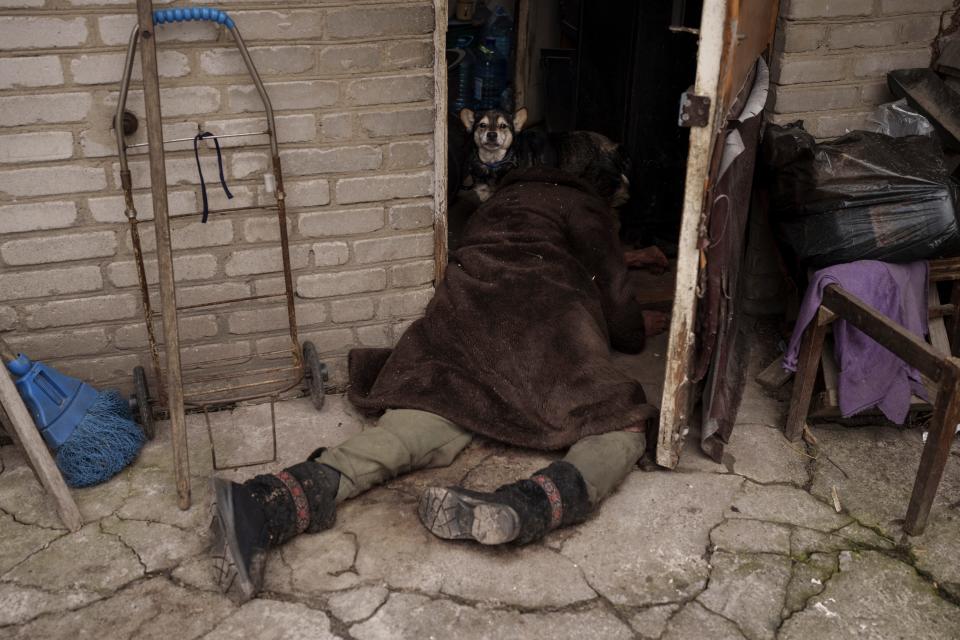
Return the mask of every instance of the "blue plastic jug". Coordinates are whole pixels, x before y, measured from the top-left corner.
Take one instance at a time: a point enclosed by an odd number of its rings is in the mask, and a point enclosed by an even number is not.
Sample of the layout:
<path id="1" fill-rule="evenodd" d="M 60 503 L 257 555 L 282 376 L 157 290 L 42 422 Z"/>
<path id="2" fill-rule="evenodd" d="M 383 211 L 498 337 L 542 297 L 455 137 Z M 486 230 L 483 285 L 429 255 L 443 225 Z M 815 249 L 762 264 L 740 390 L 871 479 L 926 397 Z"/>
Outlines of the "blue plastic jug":
<path id="1" fill-rule="evenodd" d="M 468 36 L 458 38 L 456 51 L 463 51 L 463 56 L 459 63 L 452 71 L 454 75 L 452 109 L 455 115 L 465 108 L 474 108 L 474 102 L 473 96 L 474 90 L 474 69 L 475 63 L 474 54 L 471 48 L 472 37 Z"/>
<path id="2" fill-rule="evenodd" d="M 513 22 L 509 14 L 503 6 L 498 6 L 492 20 L 485 31 L 483 36 L 493 38 L 496 51 L 506 60 L 510 59 L 512 51 L 512 46 Z"/>
<path id="3" fill-rule="evenodd" d="M 486 110 L 498 108 L 507 108 L 503 99 L 503 95 L 507 86 L 507 60 L 497 52 L 494 38 L 486 38 L 483 45 L 478 49 L 478 59 L 475 76 L 474 102 L 480 110 Z"/>
<path id="4" fill-rule="evenodd" d="M 49 447 L 56 451 L 71 435 L 98 397 L 98 393 L 94 388 L 79 380 L 61 373 L 39 362 L 34 362 L 20 353 L 17 358 L 7 363 L 7 368 L 14 377 L 16 386 L 30 414 Z"/>

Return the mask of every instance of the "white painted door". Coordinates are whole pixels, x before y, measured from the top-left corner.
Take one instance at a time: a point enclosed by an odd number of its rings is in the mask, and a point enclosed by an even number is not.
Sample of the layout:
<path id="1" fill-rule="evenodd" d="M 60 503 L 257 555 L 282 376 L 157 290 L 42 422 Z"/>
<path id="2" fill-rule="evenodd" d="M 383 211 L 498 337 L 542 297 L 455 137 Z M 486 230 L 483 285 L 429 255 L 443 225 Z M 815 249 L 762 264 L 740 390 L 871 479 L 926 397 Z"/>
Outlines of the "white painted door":
<path id="1" fill-rule="evenodd" d="M 691 129 L 681 227 L 678 244 L 677 274 L 662 401 L 657 459 L 658 464 L 671 468 L 677 465 L 685 434 L 689 428 L 697 390 L 692 378 L 699 273 L 706 261 L 702 243 L 707 227 L 709 192 L 717 174 L 718 164 L 717 151 L 730 106 L 758 58 L 772 42 L 777 14 L 777 0 L 704 0 L 700 27 L 696 77 L 693 91 L 695 103 L 704 105 L 702 121 L 695 112 L 691 116 Z"/>

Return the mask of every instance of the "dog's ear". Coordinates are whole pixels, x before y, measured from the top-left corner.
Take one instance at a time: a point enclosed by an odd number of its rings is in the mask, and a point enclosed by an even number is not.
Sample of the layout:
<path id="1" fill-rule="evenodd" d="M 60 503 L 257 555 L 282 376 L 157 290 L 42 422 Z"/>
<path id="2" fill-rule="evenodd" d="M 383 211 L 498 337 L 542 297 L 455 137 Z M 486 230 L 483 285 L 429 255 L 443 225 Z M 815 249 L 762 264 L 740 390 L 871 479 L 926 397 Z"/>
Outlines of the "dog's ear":
<path id="1" fill-rule="evenodd" d="M 513 120 L 514 131 L 519 133 L 522 129 L 527 120 L 528 114 L 527 108 L 523 107 L 518 110 L 514 115 Z"/>
<path id="2" fill-rule="evenodd" d="M 468 131 L 472 131 L 475 120 L 475 114 L 472 110 L 464 108 L 459 113 L 459 117 L 461 121 L 467 130 Z"/>

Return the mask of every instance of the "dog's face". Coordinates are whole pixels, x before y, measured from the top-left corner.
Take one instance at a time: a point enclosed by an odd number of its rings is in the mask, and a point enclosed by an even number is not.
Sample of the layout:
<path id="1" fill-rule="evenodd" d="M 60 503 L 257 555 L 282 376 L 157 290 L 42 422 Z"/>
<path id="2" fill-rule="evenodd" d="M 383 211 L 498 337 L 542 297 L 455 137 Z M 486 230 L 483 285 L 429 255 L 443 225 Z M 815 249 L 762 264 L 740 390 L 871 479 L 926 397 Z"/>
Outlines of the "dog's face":
<path id="1" fill-rule="evenodd" d="M 524 108 L 519 110 L 512 116 L 500 110 L 490 110 L 476 114 L 469 109 L 465 109 L 460 112 L 460 118 L 466 129 L 471 132 L 475 144 L 482 157 L 493 158 L 492 162 L 501 160 L 513 143 L 515 135 L 520 132 L 526 120 L 527 112 Z"/>

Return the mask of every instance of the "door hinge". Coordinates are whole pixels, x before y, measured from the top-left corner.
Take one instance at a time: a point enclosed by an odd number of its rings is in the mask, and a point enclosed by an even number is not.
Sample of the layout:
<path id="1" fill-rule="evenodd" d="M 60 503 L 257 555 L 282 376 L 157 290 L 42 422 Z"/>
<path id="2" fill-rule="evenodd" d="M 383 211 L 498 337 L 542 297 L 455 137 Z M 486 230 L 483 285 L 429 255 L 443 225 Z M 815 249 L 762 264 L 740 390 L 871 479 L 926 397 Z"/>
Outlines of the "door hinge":
<path id="1" fill-rule="evenodd" d="M 697 95 L 688 91 L 681 94 L 679 118 L 678 125 L 682 127 L 702 127 L 707 125 L 709 121 L 710 106 L 711 102 L 709 97 Z"/>

